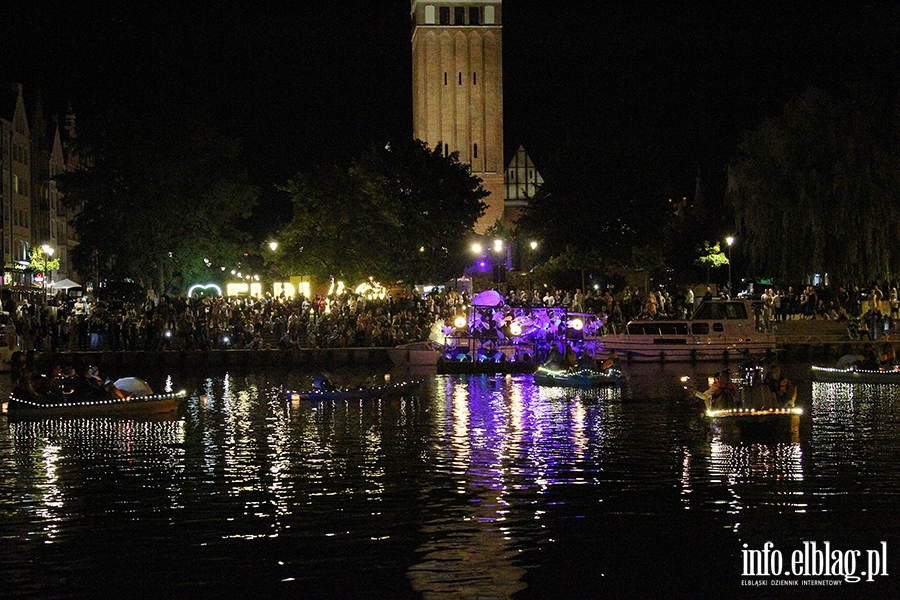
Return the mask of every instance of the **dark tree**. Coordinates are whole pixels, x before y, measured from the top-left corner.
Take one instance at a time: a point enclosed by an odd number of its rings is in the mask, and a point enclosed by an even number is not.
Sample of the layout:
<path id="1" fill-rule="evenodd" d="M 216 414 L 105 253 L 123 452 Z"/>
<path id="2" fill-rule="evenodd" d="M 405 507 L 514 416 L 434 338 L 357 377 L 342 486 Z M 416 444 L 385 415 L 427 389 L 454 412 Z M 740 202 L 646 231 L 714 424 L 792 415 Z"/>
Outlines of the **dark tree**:
<path id="1" fill-rule="evenodd" d="M 761 274 L 797 281 L 812 273 L 827 273 L 839 281 L 862 282 L 895 275 L 900 253 L 900 214 L 896 209 L 900 196 L 900 134 L 897 105 L 882 101 L 869 87 L 851 87 L 840 99 L 813 88 L 788 103 L 779 117 L 764 120 L 757 129 L 745 134 L 729 167 L 727 198 L 733 207 L 741 243 L 753 269 Z"/>
<path id="2" fill-rule="evenodd" d="M 210 126 L 199 115 L 162 117 L 151 113 L 118 111 L 107 115 L 92 128 L 85 128 L 80 132 L 79 149 L 82 167 L 58 178 L 66 202 L 78 210 L 74 223 L 80 243 L 72 252 L 72 260 L 80 273 L 103 279 L 134 279 L 148 289 L 164 291 L 167 283 L 178 274 L 187 279 L 204 279 L 210 276 L 208 264 L 233 264 L 247 237 L 236 229 L 239 219 L 246 216 L 257 200 L 256 189 L 248 183 L 238 144 Z"/>
<path id="3" fill-rule="evenodd" d="M 294 201 L 293 221 L 278 234 L 282 266 L 290 270 L 325 276 L 340 276 L 353 282 L 371 276 L 410 283 L 442 281 L 459 274 L 466 259 L 464 247 L 476 221 L 484 213 L 486 192 L 467 166 L 459 162 L 457 153 L 445 156 L 441 144 L 431 150 L 418 140 L 409 140 L 370 150 L 345 170 L 333 167 L 319 168 L 312 174 L 300 174 L 284 187 Z"/>
<path id="4" fill-rule="evenodd" d="M 542 166 L 544 182 L 519 220 L 518 227 L 529 236 L 541 240 L 545 255 L 579 257 L 578 269 L 597 269 L 610 273 L 628 270 L 657 268 L 666 250 L 666 232 L 672 221 L 673 210 L 669 201 L 668 185 L 659 175 L 659 170 L 652 159 L 653 151 L 636 144 L 574 144 L 547 160 Z M 563 262 L 571 263 L 573 258 Z"/>

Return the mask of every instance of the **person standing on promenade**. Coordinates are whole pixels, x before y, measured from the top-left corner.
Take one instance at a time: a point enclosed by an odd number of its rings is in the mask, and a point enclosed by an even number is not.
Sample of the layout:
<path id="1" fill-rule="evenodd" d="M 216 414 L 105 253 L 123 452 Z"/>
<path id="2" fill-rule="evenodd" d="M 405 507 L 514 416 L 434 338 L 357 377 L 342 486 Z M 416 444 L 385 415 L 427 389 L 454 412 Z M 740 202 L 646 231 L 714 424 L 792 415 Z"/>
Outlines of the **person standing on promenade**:
<path id="1" fill-rule="evenodd" d="M 872 310 L 876 312 L 880 312 L 881 308 L 881 302 L 883 299 L 883 293 L 876 282 L 872 287 L 870 294 L 870 298 L 871 306 Z"/>

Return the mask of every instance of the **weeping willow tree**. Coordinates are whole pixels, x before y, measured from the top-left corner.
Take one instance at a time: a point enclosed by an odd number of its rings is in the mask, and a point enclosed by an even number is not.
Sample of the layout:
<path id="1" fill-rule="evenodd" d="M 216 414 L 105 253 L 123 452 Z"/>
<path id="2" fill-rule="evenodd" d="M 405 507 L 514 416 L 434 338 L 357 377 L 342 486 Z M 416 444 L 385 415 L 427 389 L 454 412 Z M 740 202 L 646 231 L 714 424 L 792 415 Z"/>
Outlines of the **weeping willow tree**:
<path id="1" fill-rule="evenodd" d="M 779 117 L 764 120 L 755 131 L 747 132 L 740 141 L 737 154 L 729 165 L 727 197 L 732 206 L 742 243 L 752 270 L 796 281 L 811 273 L 827 273 L 842 282 L 863 282 L 896 276 L 900 259 L 900 134 L 897 106 L 886 106 L 870 88 L 854 87 L 840 100 L 812 87 L 787 105 Z"/>

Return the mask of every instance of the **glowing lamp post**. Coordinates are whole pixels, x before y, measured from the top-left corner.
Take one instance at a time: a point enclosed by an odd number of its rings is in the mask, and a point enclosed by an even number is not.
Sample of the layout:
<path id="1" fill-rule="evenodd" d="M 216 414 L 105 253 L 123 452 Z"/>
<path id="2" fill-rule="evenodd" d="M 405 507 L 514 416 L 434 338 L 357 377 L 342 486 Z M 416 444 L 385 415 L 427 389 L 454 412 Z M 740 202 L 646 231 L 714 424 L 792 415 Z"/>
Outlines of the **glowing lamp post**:
<path id="1" fill-rule="evenodd" d="M 510 267 L 509 263 L 510 259 L 507 246 L 506 248 L 503 239 L 495 239 L 493 243 L 493 249 L 497 259 L 494 262 L 494 277 L 495 283 L 505 283 L 506 279 L 506 273 Z M 502 269 L 501 266 L 501 260 L 502 262 Z"/>
<path id="2" fill-rule="evenodd" d="M 731 259 L 731 247 L 735 240 L 733 236 L 729 236 L 725 238 L 725 240 L 728 247 L 728 286 L 729 296 L 732 296 L 732 282 Z"/>
<path id="3" fill-rule="evenodd" d="M 529 255 L 529 288 L 528 292 L 531 293 L 533 286 L 534 254 L 538 246 L 538 241 L 530 241 L 529 246 L 530 250 Z"/>
<path id="4" fill-rule="evenodd" d="M 43 267 L 42 271 L 43 277 L 43 284 L 45 295 L 47 295 L 48 285 L 48 275 L 47 270 L 49 259 L 54 253 L 55 249 L 47 244 L 43 244 L 41 248 L 43 252 Z"/>
<path id="5" fill-rule="evenodd" d="M 482 245 L 478 242 L 474 242 L 471 246 L 471 250 L 473 254 L 476 258 L 478 269 L 482 272 L 485 268 L 485 259 Z"/>

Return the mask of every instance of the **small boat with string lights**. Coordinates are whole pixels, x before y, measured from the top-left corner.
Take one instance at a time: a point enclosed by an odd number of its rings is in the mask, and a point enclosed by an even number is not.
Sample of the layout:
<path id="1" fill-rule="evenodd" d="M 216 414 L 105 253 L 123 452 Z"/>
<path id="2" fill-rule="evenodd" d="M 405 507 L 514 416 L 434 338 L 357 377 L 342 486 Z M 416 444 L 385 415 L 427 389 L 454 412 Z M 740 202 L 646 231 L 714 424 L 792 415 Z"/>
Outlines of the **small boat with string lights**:
<path id="1" fill-rule="evenodd" d="M 89 391 L 81 390 L 74 379 L 60 379 L 53 389 L 40 394 L 17 387 L 2 405 L 2 414 L 12 419 L 73 418 L 94 417 L 150 417 L 175 413 L 188 394 L 185 390 L 158 394 L 154 392 L 144 380 L 128 376 L 99 389 Z"/>
<path id="2" fill-rule="evenodd" d="M 783 407 L 779 408 L 708 408 L 705 415 L 710 419 L 712 427 L 719 430 L 728 429 L 744 432 L 764 432 L 775 433 L 783 431 L 795 432 L 799 427 L 799 422 L 804 410 L 799 407 Z"/>
<path id="3" fill-rule="evenodd" d="M 693 395 L 704 402 L 706 416 L 714 430 L 750 433 L 762 433 L 797 432 L 803 409 L 796 406 L 797 387 L 781 374 L 780 366 L 775 365 L 769 368 L 769 373 L 763 378 L 764 367 L 749 360 L 742 366 L 739 377 L 732 377 L 730 370 L 726 369 L 711 377 L 709 389 L 703 392 L 690 389 Z M 686 376 L 682 381 L 687 382 Z"/>
<path id="4" fill-rule="evenodd" d="M 854 383 L 877 384 L 900 384 L 900 367 L 894 366 L 887 368 L 861 368 L 854 366 L 843 368 L 836 368 L 813 365 L 811 369 L 814 380 L 823 383 Z"/>
<path id="5" fill-rule="evenodd" d="M 621 385 L 621 371 L 615 367 L 611 367 L 603 371 L 590 369 L 578 369 L 574 370 L 556 369 L 546 366 L 540 366 L 533 374 L 535 385 L 544 386 L 589 388 L 606 387 L 615 387 Z"/>
<path id="6" fill-rule="evenodd" d="M 394 383 L 388 382 L 381 385 L 366 385 L 355 388 L 316 389 L 301 391 L 285 391 L 286 398 L 291 402 L 306 401 L 331 401 L 354 400 L 386 399 L 400 397 L 411 393 L 418 389 L 421 382 L 415 380 Z"/>

